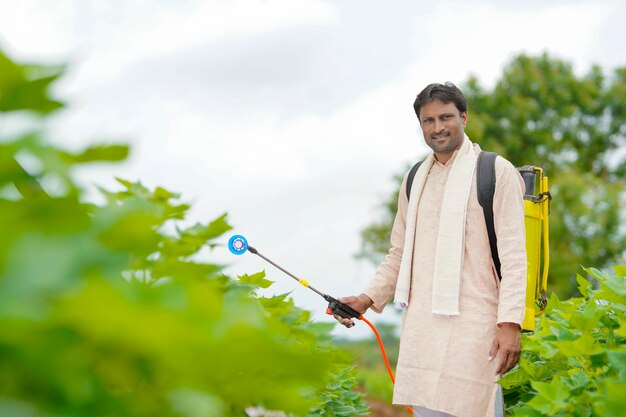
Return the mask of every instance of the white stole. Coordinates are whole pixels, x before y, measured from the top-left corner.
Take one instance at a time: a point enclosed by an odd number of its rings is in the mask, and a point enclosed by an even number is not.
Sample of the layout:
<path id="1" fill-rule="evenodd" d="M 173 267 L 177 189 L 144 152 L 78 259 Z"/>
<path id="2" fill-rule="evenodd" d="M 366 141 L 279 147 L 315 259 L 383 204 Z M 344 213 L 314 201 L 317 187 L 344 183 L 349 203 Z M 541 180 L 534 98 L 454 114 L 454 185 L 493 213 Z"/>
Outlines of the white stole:
<path id="1" fill-rule="evenodd" d="M 432 310 L 433 314 L 452 315 L 459 315 L 459 295 L 464 252 L 465 227 L 467 204 L 474 174 L 477 156 L 469 139 L 466 135 L 463 143 L 452 163 L 444 193 L 440 215 L 433 277 Z M 413 252 L 415 239 L 420 237 L 415 235 L 419 203 L 426 180 L 435 157 L 432 153 L 422 164 L 416 173 L 411 189 L 411 197 L 407 210 L 405 240 L 394 300 L 395 305 L 404 310 L 408 307 L 411 282 Z"/>

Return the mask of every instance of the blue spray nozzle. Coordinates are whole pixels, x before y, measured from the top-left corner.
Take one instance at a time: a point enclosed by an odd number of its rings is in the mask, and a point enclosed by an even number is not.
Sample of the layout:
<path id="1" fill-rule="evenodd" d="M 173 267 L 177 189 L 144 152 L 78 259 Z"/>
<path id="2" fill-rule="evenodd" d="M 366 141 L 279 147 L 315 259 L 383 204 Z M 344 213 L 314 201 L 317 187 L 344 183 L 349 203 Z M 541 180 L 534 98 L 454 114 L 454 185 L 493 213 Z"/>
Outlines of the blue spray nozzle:
<path id="1" fill-rule="evenodd" d="M 245 237 L 241 235 L 234 235 L 229 239 L 228 246 L 229 250 L 236 255 L 240 255 L 244 253 L 248 250 L 248 243 Z"/>

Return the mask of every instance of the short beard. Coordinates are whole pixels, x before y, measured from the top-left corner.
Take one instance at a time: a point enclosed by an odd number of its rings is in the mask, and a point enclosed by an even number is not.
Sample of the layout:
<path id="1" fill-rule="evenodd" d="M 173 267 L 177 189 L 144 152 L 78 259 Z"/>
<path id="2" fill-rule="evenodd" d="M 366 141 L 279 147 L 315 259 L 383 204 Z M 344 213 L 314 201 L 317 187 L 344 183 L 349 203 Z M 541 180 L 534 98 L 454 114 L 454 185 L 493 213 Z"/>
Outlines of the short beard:
<path id="1" fill-rule="evenodd" d="M 446 153 L 452 151 L 456 149 L 458 145 L 452 142 L 448 142 L 447 144 L 440 146 L 431 146 L 434 152 L 442 153 Z"/>
<path id="2" fill-rule="evenodd" d="M 431 140 L 428 144 L 434 152 L 439 153 L 446 153 L 451 151 L 455 149 L 457 145 L 451 137 L 451 132 L 445 132 L 444 137 L 448 138 L 448 142 L 444 144 L 440 145 L 436 143 L 435 137 L 440 135 L 431 134 L 430 137 Z"/>

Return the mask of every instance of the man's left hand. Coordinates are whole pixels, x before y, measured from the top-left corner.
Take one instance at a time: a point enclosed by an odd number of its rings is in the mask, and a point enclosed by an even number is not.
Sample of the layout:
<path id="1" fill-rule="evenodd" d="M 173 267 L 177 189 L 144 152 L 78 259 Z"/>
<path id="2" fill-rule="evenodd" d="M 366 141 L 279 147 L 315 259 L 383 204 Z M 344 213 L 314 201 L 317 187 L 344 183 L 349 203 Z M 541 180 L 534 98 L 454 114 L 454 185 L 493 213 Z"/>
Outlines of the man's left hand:
<path id="1" fill-rule="evenodd" d="M 502 375 L 512 369 L 516 364 L 518 362 L 521 350 L 521 329 L 519 325 L 515 323 L 500 323 L 497 333 L 489 353 L 489 361 L 491 361 L 499 356 L 500 360 L 495 374 Z"/>

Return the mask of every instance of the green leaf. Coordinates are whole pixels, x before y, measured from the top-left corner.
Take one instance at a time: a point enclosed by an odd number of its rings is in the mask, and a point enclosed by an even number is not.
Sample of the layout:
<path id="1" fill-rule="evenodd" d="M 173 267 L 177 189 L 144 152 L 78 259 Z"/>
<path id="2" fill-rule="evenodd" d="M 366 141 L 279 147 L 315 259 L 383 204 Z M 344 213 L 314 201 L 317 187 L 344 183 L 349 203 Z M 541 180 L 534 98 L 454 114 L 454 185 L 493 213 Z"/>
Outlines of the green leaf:
<path id="1" fill-rule="evenodd" d="M 593 406 L 597 414 L 596 415 L 607 417 L 623 417 L 626 406 L 626 397 L 623 392 L 626 392 L 626 382 L 607 381 L 606 386 L 606 391 L 602 393 L 603 395 L 597 399 Z"/>
<path id="2" fill-rule="evenodd" d="M 567 405 L 567 401 L 569 397 L 569 391 L 567 387 L 563 382 L 556 378 L 549 383 L 533 381 L 531 384 L 532 388 L 537 391 L 537 395 L 528 402 L 527 405 L 535 409 L 548 415 L 553 415 L 565 409 Z"/>
<path id="3" fill-rule="evenodd" d="M 514 387 L 526 384 L 530 381 L 530 377 L 526 371 L 520 367 L 516 367 L 503 376 L 498 382 L 504 389 L 509 390 Z"/>
<path id="4" fill-rule="evenodd" d="M 618 372 L 619 376 L 619 380 L 622 382 L 626 382 L 626 348 L 623 349 L 607 351 L 608 360 L 610 365 Z"/>
<path id="5" fill-rule="evenodd" d="M 614 265 L 614 270 L 615 274 L 619 277 L 626 277 L 626 265 L 616 265 L 615 267 Z"/>
<path id="6" fill-rule="evenodd" d="M 246 274 L 238 276 L 240 283 L 251 285 L 257 287 L 264 288 L 268 288 L 275 282 L 265 279 L 265 271 L 261 271 L 252 275 L 248 275 Z"/>
<path id="7" fill-rule="evenodd" d="M 63 103 L 49 97 L 48 92 L 50 85 L 54 82 L 62 75 L 64 71 L 63 67 L 56 66 L 22 66 L 10 60 L 7 56 L 0 52 L 0 111 L 6 111 L 27 110 L 39 113 L 44 114 L 63 107 Z"/>
<path id="8" fill-rule="evenodd" d="M 585 268 L 583 269 L 593 277 L 600 281 L 604 281 L 605 275 L 603 272 L 595 268 Z"/>
<path id="9" fill-rule="evenodd" d="M 565 384 L 572 394 L 580 394 L 581 390 L 589 386 L 591 382 L 590 378 L 583 370 L 574 369 L 569 372 L 570 376 L 561 378 L 564 384 Z"/>
<path id="10" fill-rule="evenodd" d="M 117 177 L 115 177 L 115 180 L 122 185 L 129 189 L 133 186 L 133 183 L 130 181 Z"/>
<path id="11" fill-rule="evenodd" d="M 88 148 L 81 153 L 75 155 L 67 153 L 65 157 L 69 163 L 85 163 L 107 161 L 113 162 L 125 160 L 128 156 L 129 150 L 128 146 L 122 145 L 96 145 Z"/>
<path id="12" fill-rule="evenodd" d="M 523 405 L 513 410 L 513 416 L 518 417 L 546 417 L 546 414 L 543 413 L 528 406 Z"/>
<path id="13" fill-rule="evenodd" d="M 559 342 L 556 343 L 557 348 L 566 356 L 578 356 L 576 355 L 589 356 L 603 352 L 603 347 L 599 345 L 590 333 L 584 333 L 582 336 L 573 341 Z"/>
<path id="14" fill-rule="evenodd" d="M 584 331 L 591 331 L 598 328 L 598 324 L 604 315 L 604 311 L 596 305 L 596 303 L 591 302 L 586 304 L 578 314 L 573 314 L 569 320 L 569 328 Z M 571 338 L 567 340 L 574 340 Z"/>
<path id="15" fill-rule="evenodd" d="M 601 352 L 601 353 L 593 355 L 589 357 L 591 365 L 594 368 L 601 368 L 607 365 L 608 363 L 608 357 L 606 352 Z"/>
<path id="16" fill-rule="evenodd" d="M 606 281 L 602 284 L 612 290 L 616 294 L 621 297 L 625 297 L 626 301 L 626 281 L 623 277 L 613 276 L 607 276 Z"/>
<path id="17" fill-rule="evenodd" d="M 172 198 L 178 198 L 179 196 L 180 195 L 171 192 L 161 187 L 157 187 L 153 193 L 154 197 L 157 201 L 162 201 L 164 202 Z"/>
<path id="18" fill-rule="evenodd" d="M 580 292 L 583 296 L 587 297 L 589 296 L 589 292 L 588 292 L 591 285 L 588 280 L 579 274 L 576 274 L 576 279 L 579 285 L 578 288 Z"/>
<path id="19" fill-rule="evenodd" d="M 345 406 L 340 406 L 333 409 L 333 410 L 337 416 L 341 417 L 346 416 L 351 416 L 356 415 L 357 411 L 353 406 L 347 406 L 343 405 Z"/>
<path id="20" fill-rule="evenodd" d="M 205 241 L 216 238 L 220 236 L 227 231 L 233 229 L 228 223 L 226 219 L 228 215 L 224 214 L 223 215 L 214 220 L 208 225 L 197 224 L 187 229 L 185 229 L 182 233 L 183 236 L 189 236 L 198 237 Z"/>

